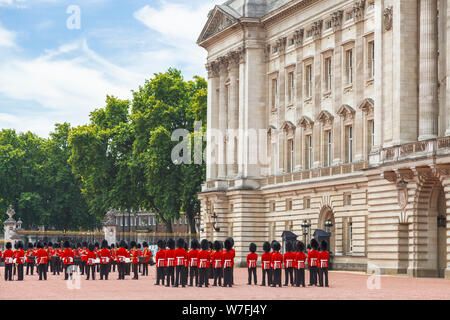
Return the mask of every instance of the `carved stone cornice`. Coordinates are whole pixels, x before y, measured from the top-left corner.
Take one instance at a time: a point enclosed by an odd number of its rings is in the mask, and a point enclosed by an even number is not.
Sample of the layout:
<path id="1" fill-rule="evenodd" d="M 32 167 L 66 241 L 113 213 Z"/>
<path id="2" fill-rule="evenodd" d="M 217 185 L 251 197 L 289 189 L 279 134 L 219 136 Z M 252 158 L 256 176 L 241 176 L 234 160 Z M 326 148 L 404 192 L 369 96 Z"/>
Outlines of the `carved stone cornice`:
<path id="1" fill-rule="evenodd" d="M 297 47 L 299 47 L 303 45 L 304 37 L 304 28 L 297 30 L 294 33 L 293 38 Z"/>
<path id="2" fill-rule="evenodd" d="M 345 104 L 341 106 L 341 108 L 337 111 L 337 115 L 344 119 L 344 120 L 353 119 L 356 112 L 355 110 L 348 105 L 346 104 Z"/>
<path id="3" fill-rule="evenodd" d="M 333 123 L 334 117 L 332 114 L 325 110 L 322 110 L 319 114 L 317 118 L 317 121 L 323 125 L 332 125 Z"/>
<path id="4" fill-rule="evenodd" d="M 228 72 L 229 60 L 227 56 L 220 56 L 216 61 L 219 67 L 219 74 L 223 74 Z"/>
<path id="5" fill-rule="evenodd" d="M 441 164 L 443 165 L 437 165 L 433 167 L 433 172 L 438 179 L 441 180 L 441 181 L 450 176 L 450 165 L 446 164 Z"/>
<path id="6" fill-rule="evenodd" d="M 365 98 L 361 104 L 360 104 L 359 108 L 367 115 L 372 114 L 374 110 L 374 103 L 373 99 L 369 98 Z"/>
<path id="7" fill-rule="evenodd" d="M 302 116 L 297 123 L 297 126 L 302 127 L 304 129 L 312 129 L 314 126 L 314 121 L 310 119 L 310 118 L 306 116 Z"/>
<path id="8" fill-rule="evenodd" d="M 320 39 L 322 34 L 322 32 L 323 20 L 318 20 L 313 23 L 312 28 L 313 36 L 314 40 Z"/>
<path id="9" fill-rule="evenodd" d="M 383 23 L 384 27 L 384 30 L 387 31 L 391 30 L 393 25 L 393 6 L 388 6 L 390 7 L 386 7 L 383 12 L 384 19 Z"/>
<path id="10" fill-rule="evenodd" d="M 365 11 L 365 0 L 359 0 L 354 3 L 353 8 L 354 18 L 356 22 L 359 22 L 363 20 Z"/>
<path id="11" fill-rule="evenodd" d="M 282 37 L 277 40 L 275 45 L 280 53 L 284 53 L 287 45 L 287 37 Z"/>
<path id="12" fill-rule="evenodd" d="M 214 62 L 207 63 L 206 66 L 205 66 L 208 73 L 208 78 L 212 78 L 219 77 L 219 65 L 216 63 L 218 62 L 212 61 Z"/>
<path id="13" fill-rule="evenodd" d="M 331 14 L 332 27 L 334 32 L 335 32 L 341 29 L 342 25 L 343 15 L 344 11 L 343 10 L 339 10 L 334 12 Z"/>

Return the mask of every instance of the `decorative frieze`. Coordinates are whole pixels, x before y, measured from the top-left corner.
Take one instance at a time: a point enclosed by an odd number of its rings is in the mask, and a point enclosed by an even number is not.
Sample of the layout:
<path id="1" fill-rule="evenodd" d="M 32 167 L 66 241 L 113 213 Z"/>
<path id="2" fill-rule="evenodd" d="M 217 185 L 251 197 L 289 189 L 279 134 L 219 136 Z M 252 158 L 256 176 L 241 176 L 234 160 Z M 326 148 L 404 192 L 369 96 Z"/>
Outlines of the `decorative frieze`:
<path id="1" fill-rule="evenodd" d="M 297 47 L 299 47 L 303 45 L 304 37 L 304 29 L 299 29 L 294 32 L 293 38 Z"/>
<path id="2" fill-rule="evenodd" d="M 358 22 L 362 21 L 364 17 L 365 7 L 365 0 L 358 0 L 360 1 L 356 1 L 353 6 L 353 12 L 355 21 Z"/>
<path id="3" fill-rule="evenodd" d="M 318 20 L 313 23 L 312 28 L 313 36 L 314 40 L 320 39 L 322 34 L 323 20 Z"/>
<path id="4" fill-rule="evenodd" d="M 219 64 L 216 62 L 214 61 L 206 64 L 206 68 L 208 73 L 208 78 L 212 78 L 219 77 Z"/>
<path id="5" fill-rule="evenodd" d="M 277 40 L 275 45 L 280 53 L 284 53 L 287 45 L 287 37 L 282 37 Z"/>
<path id="6" fill-rule="evenodd" d="M 385 8 L 383 13 L 384 19 L 384 30 L 387 31 L 388 31 L 392 29 L 393 21 L 393 6 L 390 6 Z"/>
<path id="7" fill-rule="evenodd" d="M 341 29 L 342 26 L 343 16 L 344 11 L 343 10 L 339 10 L 334 12 L 331 14 L 331 19 L 333 31 L 335 32 Z"/>

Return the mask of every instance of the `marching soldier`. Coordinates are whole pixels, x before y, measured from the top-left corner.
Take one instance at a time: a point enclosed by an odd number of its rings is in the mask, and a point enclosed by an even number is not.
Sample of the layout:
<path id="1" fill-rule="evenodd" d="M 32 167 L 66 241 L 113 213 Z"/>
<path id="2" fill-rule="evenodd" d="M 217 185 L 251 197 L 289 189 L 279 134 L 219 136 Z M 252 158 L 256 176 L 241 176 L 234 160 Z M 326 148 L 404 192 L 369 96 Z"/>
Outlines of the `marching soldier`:
<path id="1" fill-rule="evenodd" d="M 317 240 L 313 239 L 311 241 L 311 246 L 312 250 L 309 253 L 307 258 L 310 271 L 310 281 L 309 286 L 317 286 L 318 263 L 319 257 L 319 252 L 317 251 L 318 247 L 318 243 Z"/>
<path id="2" fill-rule="evenodd" d="M 43 247 L 42 243 L 39 242 L 37 248 L 38 246 L 38 250 L 36 254 L 38 268 L 39 280 L 47 280 L 47 270 L 48 266 L 49 254 Z"/>
<path id="3" fill-rule="evenodd" d="M 231 282 L 234 286 L 234 267 L 235 249 L 233 248 L 234 246 L 234 239 L 232 237 L 228 237 L 230 238 L 226 238 L 231 242 L 231 253 L 232 259 L 231 276 Z"/>
<path id="4" fill-rule="evenodd" d="M 26 264 L 26 275 L 29 275 L 31 269 L 31 275 L 33 275 L 35 262 L 35 252 L 33 249 L 33 245 L 30 241 L 28 244 L 28 249 L 26 253 L 26 259 L 27 257 Z"/>
<path id="5" fill-rule="evenodd" d="M 69 280 L 69 272 L 70 274 L 70 279 L 72 279 L 72 270 L 71 270 L 74 263 L 74 259 L 75 253 L 74 255 L 74 250 L 71 249 L 69 241 L 65 241 L 63 247 L 64 245 L 64 250 L 61 255 L 61 259 L 64 267 L 64 280 Z"/>
<path id="6" fill-rule="evenodd" d="M 130 252 L 132 259 L 132 267 L 134 275 L 132 279 L 134 280 L 138 280 L 138 274 L 139 256 L 139 252 L 137 249 L 137 245 L 135 241 L 131 241 L 130 245 L 131 249 L 131 252 Z"/>
<path id="7" fill-rule="evenodd" d="M 325 279 L 325 287 L 329 287 L 328 282 L 328 274 L 329 258 L 328 245 L 326 241 L 322 241 L 320 247 L 321 247 L 321 251 L 319 254 L 319 259 L 320 265 L 319 272 L 319 286 L 323 287 L 324 285 L 324 277 Z"/>
<path id="8" fill-rule="evenodd" d="M 201 242 L 201 250 L 198 255 L 199 280 L 199 287 L 203 286 L 208 287 L 209 283 L 208 284 L 209 277 L 208 273 L 210 261 L 210 254 L 208 250 L 209 248 L 209 244 L 208 240 L 204 239 Z"/>
<path id="9" fill-rule="evenodd" d="M 142 264 L 142 275 L 144 276 L 148 276 L 148 265 L 149 265 L 152 254 L 151 250 L 148 249 L 148 244 L 147 242 L 143 242 L 143 245 L 144 249 L 142 253 L 142 256 L 146 258 Z"/>
<path id="10" fill-rule="evenodd" d="M 216 285 L 222 286 L 223 269 L 224 255 L 221 244 L 218 240 L 214 242 L 214 247 L 215 251 L 212 256 L 212 260 L 211 260 L 214 272 L 214 282 L 213 286 L 218 286 Z"/>
<path id="11" fill-rule="evenodd" d="M 251 243 L 249 246 L 249 250 L 250 252 L 247 256 L 248 279 L 248 285 L 251 285 L 252 276 L 253 274 L 254 283 L 256 286 L 257 282 L 257 271 L 256 273 L 258 256 L 256 252 L 257 251 L 257 247 L 255 243 Z"/>
<path id="12" fill-rule="evenodd" d="M 281 272 L 283 260 L 283 255 L 279 252 L 281 248 L 281 246 L 279 242 L 275 241 L 272 246 L 272 247 L 274 251 L 272 254 L 271 262 L 273 269 L 272 287 L 276 287 L 277 285 L 282 288 L 281 277 Z"/>
<path id="13" fill-rule="evenodd" d="M 166 283 L 166 287 L 170 287 L 170 285 L 174 285 L 175 271 L 175 240 L 171 239 L 167 240 L 167 245 L 168 249 L 166 251 L 165 257 L 166 273 L 167 279 Z"/>
<path id="14" fill-rule="evenodd" d="M 176 272 L 176 277 L 175 284 L 172 286 L 177 288 L 180 283 L 184 288 L 185 286 L 183 279 L 182 279 L 184 275 L 184 262 L 186 255 L 186 251 L 184 248 L 185 242 L 183 238 L 179 238 L 177 241 L 177 248 L 174 253 L 175 254 Z"/>
<path id="15" fill-rule="evenodd" d="M 184 248 L 186 253 L 184 259 L 183 277 L 183 282 L 184 286 L 186 286 L 188 282 L 189 263 L 188 258 L 188 244 L 185 240 L 185 243 Z"/>
<path id="16" fill-rule="evenodd" d="M 116 253 L 115 245 L 113 242 L 110 247 L 111 264 L 110 262 L 109 266 L 109 270 L 111 273 L 111 266 L 114 273 L 116 270 L 116 265 L 117 263 L 115 257 L 115 251 Z"/>
<path id="17" fill-rule="evenodd" d="M 18 278 L 17 279 L 18 281 L 22 281 L 23 279 L 23 269 L 26 258 L 25 257 L 25 252 L 23 249 L 23 243 L 20 241 L 17 246 L 19 248 L 17 249 L 15 257 L 16 257 L 17 271 Z"/>
<path id="18" fill-rule="evenodd" d="M 97 255 L 95 252 L 95 247 L 91 242 L 88 247 L 88 251 L 86 255 L 87 259 L 86 264 L 87 268 L 86 273 L 87 277 L 86 280 L 89 280 L 90 278 L 90 273 L 92 273 L 92 280 L 95 280 L 96 263 Z"/>
<path id="19" fill-rule="evenodd" d="M 231 238 L 227 238 L 224 243 L 225 249 L 226 250 L 223 255 L 224 263 L 224 278 L 223 287 L 228 287 L 226 286 L 232 287 L 233 283 L 233 277 L 232 273 L 234 258 L 234 254 L 232 250 L 233 244 L 233 243 Z"/>
<path id="20" fill-rule="evenodd" d="M 82 249 L 80 250 L 81 264 L 81 275 L 84 275 L 85 269 L 86 271 L 87 253 L 87 242 L 83 242 Z"/>
<path id="21" fill-rule="evenodd" d="M 291 285 L 294 286 L 293 275 L 293 270 L 295 257 L 295 253 L 291 251 L 293 251 L 293 245 L 291 241 L 287 241 L 286 244 L 286 251 L 283 257 L 284 263 L 285 277 L 285 281 L 284 286 L 288 286 L 289 284 L 288 280 L 289 280 Z"/>
<path id="22" fill-rule="evenodd" d="M 104 277 L 106 281 L 107 279 L 108 281 L 109 270 L 110 272 L 111 253 L 109 249 L 108 248 L 108 242 L 105 240 L 103 240 L 101 245 L 102 249 L 100 251 L 100 280 L 103 280 Z"/>
<path id="23" fill-rule="evenodd" d="M 157 277 L 155 285 L 159 285 L 161 280 L 162 281 L 162 285 L 164 285 L 165 267 L 165 248 L 166 246 L 164 240 L 158 240 L 157 244 L 158 248 L 158 251 L 155 256 L 156 267 Z"/>
<path id="24" fill-rule="evenodd" d="M 194 239 L 191 240 L 191 249 L 188 254 L 188 261 L 190 269 L 190 281 L 189 286 L 192 287 L 193 285 L 193 281 L 195 278 L 195 286 L 198 286 L 198 279 L 199 275 L 198 270 L 198 263 L 199 245 L 198 240 L 194 238 Z"/>
<path id="25" fill-rule="evenodd" d="M 266 280 L 266 275 L 267 277 L 267 282 L 268 286 L 270 286 L 272 277 L 271 272 L 272 272 L 271 267 L 271 246 L 269 242 L 264 242 L 263 247 L 264 252 L 261 257 L 262 269 L 262 282 L 261 286 L 265 286 Z"/>
<path id="26" fill-rule="evenodd" d="M 300 241 L 298 242 L 297 243 L 297 250 L 295 258 L 296 274 L 296 285 L 298 288 L 301 284 L 304 288 L 305 286 L 305 274 L 306 256 L 304 252 L 305 248 L 304 243 Z"/>
<path id="27" fill-rule="evenodd" d="M 6 245 L 6 249 L 3 254 L 3 259 L 5 263 L 5 272 L 4 277 L 5 281 L 12 281 L 12 273 L 14 261 L 14 253 L 12 249 L 12 245 L 9 241 Z"/>
<path id="28" fill-rule="evenodd" d="M 129 258 L 129 254 L 127 250 L 126 249 L 126 244 L 124 240 L 123 239 L 120 243 L 120 247 L 116 252 L 116 256 L 118 271 L 119 275 L 118 280 L 124 280 L 125 278 L 126 259 Z"/>

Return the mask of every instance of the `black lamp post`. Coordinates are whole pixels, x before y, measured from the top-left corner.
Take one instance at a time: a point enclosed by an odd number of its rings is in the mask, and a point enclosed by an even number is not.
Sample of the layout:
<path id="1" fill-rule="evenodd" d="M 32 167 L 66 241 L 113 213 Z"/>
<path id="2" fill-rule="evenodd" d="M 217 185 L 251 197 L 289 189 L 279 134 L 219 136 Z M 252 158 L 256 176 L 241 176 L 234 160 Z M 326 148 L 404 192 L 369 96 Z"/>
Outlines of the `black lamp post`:
<path id="1" fill-rule="evenodd" d="M 307 236 L 309 233 L 310 223 L 305 219 L 301 225 L 303 232 L 304 242 L 306 246 L 306 242 Z"/>
<path id="2" fill-rule="evenodd" d="M 326 232 L 331 233 L 332 227 L 334 226 L 331 220 L 329 220 L 325 222 L 325 224 Z"/>
<path id="3" fill-rule="evenodd" d="M 447 224 L 447 220 L 445 216 L 443 215 L 439 215 L 437 218 L 437 223 L 438 227 L 443 228 L 445 228 Z"/>
<path id="4" fill-rule="evenodd" d="M 211 216 L 212 224 L 213 228 L 216 232 L 220 232 L 220 228 L 216 227 L 217 223 L 217 219 L 218 217 L 216 213 L 214 211 Z"/>

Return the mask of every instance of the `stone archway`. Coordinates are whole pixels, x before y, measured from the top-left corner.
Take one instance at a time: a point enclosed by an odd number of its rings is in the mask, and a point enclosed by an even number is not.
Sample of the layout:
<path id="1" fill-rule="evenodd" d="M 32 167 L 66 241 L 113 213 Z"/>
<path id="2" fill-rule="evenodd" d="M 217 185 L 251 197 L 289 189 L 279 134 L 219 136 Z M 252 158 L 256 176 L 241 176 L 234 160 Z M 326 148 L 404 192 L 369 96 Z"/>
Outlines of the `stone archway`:
<path id="1" fill-rule="evenodd" d="M 333 226 L 331 229 L 330 246 L 329 250 L 331 253 L 335 253 L 336 245 L 336 228 L 335 217 L 333 211 L 330 206 L 325 205 L 327 206 L 323 206 L 321 210 L 319 215 L 318 228 L 319 229 L 326 231 L 325 223 L 330 220 L 332 222 Z"/>

